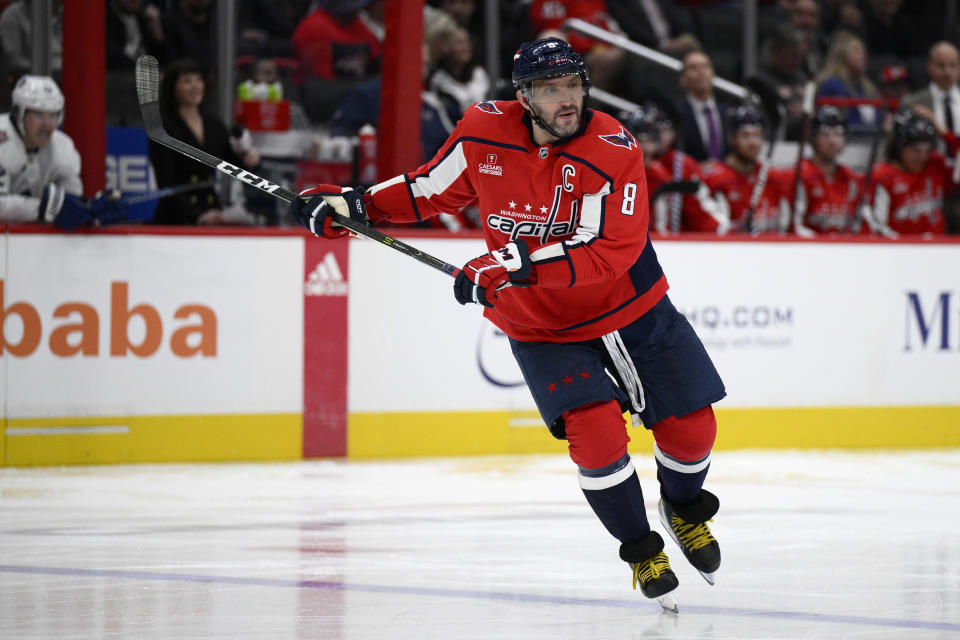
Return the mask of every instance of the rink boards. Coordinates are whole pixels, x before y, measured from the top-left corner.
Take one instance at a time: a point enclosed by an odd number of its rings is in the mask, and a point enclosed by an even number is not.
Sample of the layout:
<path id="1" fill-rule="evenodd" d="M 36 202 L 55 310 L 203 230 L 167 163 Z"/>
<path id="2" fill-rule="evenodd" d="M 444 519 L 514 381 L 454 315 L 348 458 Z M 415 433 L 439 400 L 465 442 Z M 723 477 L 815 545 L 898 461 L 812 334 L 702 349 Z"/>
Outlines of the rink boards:
<path id="1" fill-rule="evenodd" d="M 0 442 L 0 461 L 13 465 L 143 461 L 288 459 L 303 457 L 375 457 L 563 451 L 543 427 L 503 336 L 481 317 L 479 308 L 454 303 L 449 276 L 367 240 L 325 242 L 290 231 L 262 233 L 149 230 L 67 235 L 20 228 L 0 236 L 0 306 L 3 332 L 0 395 L 4 432 Z M 960 243 L 863 243 L 687 239 L 655 242 L 671 287 L 670 296 L 698 330 L 730 393 L 717 407 L 720 426 L 717 448 L 790 447 L 934 447 L 960 444 Z M 481 239 L 403 236 L 406 243 L 458 265 L 483 250 Z M 651 438 L 635 429 L 632 446 L 649 450 Z"/>

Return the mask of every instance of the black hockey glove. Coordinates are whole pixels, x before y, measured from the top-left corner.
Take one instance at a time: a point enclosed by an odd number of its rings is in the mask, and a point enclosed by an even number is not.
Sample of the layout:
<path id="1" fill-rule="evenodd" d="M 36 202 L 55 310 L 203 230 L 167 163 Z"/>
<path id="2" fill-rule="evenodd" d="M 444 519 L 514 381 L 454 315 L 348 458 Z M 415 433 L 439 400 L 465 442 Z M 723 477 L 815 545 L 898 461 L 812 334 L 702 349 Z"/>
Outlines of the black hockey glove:
<path id="1" fill-rule="evenodd" d="M 293 219 L 319 237 L 338 238 L 348 234 L 348 229 L 334 222 L 330 215 L 334 212 L 359 223 L 367 223 L 367 216 L 362 187 L 354 188 L 323 184 L 304 191 L 290 203 L 289 212 Z"/>

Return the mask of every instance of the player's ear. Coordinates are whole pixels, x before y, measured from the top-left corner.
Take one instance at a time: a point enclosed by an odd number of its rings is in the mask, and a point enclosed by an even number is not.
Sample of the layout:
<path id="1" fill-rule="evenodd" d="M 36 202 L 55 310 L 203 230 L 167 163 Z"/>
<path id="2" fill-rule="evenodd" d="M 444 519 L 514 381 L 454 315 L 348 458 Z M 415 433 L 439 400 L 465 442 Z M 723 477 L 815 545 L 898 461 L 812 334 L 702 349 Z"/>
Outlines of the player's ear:
<path id="1" fill-rule="evenodd" d="M 517 101 L 526 109 L 529 105 L 528 101 L 521 90 L 517 90 L 516 95 Z"/>

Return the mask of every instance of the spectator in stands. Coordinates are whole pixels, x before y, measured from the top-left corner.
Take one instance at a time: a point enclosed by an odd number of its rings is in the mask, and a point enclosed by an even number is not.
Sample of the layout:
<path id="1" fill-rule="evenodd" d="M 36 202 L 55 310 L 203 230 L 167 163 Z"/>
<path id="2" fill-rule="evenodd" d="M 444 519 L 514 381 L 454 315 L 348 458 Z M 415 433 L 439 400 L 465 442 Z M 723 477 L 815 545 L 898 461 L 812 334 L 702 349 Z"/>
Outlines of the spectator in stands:
<path id="1" fill-rule="evenodd" d="M 829 34 L 841 29 L 861 33 L 863 23 L 863 14 L 859 7 L 858 0 L 824 0 L 821 4 L 821 22 L 823 26 L 824 33 Z"/>
<path id="2" fill-rule="evenodd" d="M 867 0 L 864 4 L 862 31 L 863 40 L 869 50 L 876 55 L 883 54 L 890 54 L 903 58 L 907 58 L 917 50 L 922 51 L 923 47 L 916 44 L 920 36 L 911 32 L 901 10 L 904 0 Z"/>
<path id="3" fill-rule="evenodd" d="M 380 42 L 358 15 L 361 9 L 370 4 L 371 0 L 326 0 L 300 22 L 293 33 L 293 45 L 305 76 L 326 79 L 365 80 L 378 71 L 382 47 Z"/>
<path id="4" fill-rule="evenodd" d="M 238 87 L 238 99 L 246 101 L 278 101 L 283 100 L 283 86 L 279 79 L 276 62 L 270 58 L 259 58 L 253 64 L 249 78 L 243 81 Z"/>
<path id="5" fill-rule="evenodd" d="M 820 7 L 816 0 L 795 0 L 789 10 L 790 22 L 796 30 L 802 34 L 804 40 L 805 48 L 803 67 L 807 77 L 814 77 L 819 70 L 828 45 L 827 39 L 820 27 Z"/>
<path id="6" fill-rule="evenodd" d="M 701 162 L 711 159 L 722 159 L 727 154 L 725 124 L 722 115 L 729 106 L 714 99 L 713 87 L 714 69 L 710 58 L 705 52 L 695 51 L 683 56 L 680 83 L 686 95 L 678 101 L 677 109 L 681 117 L 682 147 L 684 152 Z"/>
<path id="7" fill-rule="evenodd" d="M 436 3 L 438 8 L 444 11 L 453 17 L 457 25 L 469 31 L 476 11 L 476 4 L 475 0 L 440 0 Z"/>
<path id="8" fill-rule="evenodd" d="M 26 0 L 21 0 L 8 6 L 0 16 L 0 48 L 2 48 L 2 59 L 10 84 L 20 76 L 30 71 L 32 56 L 32 11 L 30 3 Z M 63 13 L 62 0 L 53 0 L 53 12 L 51 17 L 49 38 L 50 48 L 50 67 L 54 76 L 59 77 L 62 64 L 62 47 Z"/>
<path id="9" fill-rule="evenodd" d="M 791 140 L 798 140 L 801 134 L 803 119 L 803 98 L 805 86 L 809 79 L 804 69 L 804 60 L 807 44 L 806 36 L 789 23 L 781 23 L 773 29 L 764 44 L 766 55 L 761 55 L 762 62 L 758 74 L 760 78 L 774 88 L 786 111 L 787 119 L 786 137 Z"/>
<path id="10" fill-rule="evenodd" d="M 702 47 L 692 32 L 692 25 L 686 20 L 687 14 L 683 13 L 673 2 L 666 0 L 617 0 L 606 4 L 611 16 L 630 39 L 642 45 L 662 51 L 670 55 L 680 56 Z"/>
<path id="11" fill-rule="evenodd" d="M 312 121 L 325 121 L 330 117 L 346 93 L 378 72 L 382 48 L 380 41 L 359 14 L 372 0 L 325 0 L 305 17 L 295 29 L 293 37 L 293 46 L 300 65 L 300 79 L 305 110 Z"/>
<path id="12" fill-rule="evenodd" d="M 878 88 L 882 97 L 895 100 L 899 102 L 910 93 L 911 88 L 909 71 L 907 67 L 901 64 L 895 64 L 884 67 L 881 71 Z"/>
<path id="13" fill-rule="evenodd" d="M 167 60 L 190 59 L 198 62 L 206 73 L 217 68 L 217 42 L 216 23 L 214 15 L 214 5 L 212 0 L 171 0 L 166 7 L 163 18 L 163 28 Z"/>
<path id="14" fill-rule="evenodd" d="M 598 89 L 611 90 L 619 78 L 626 62 L 626 55 L 623 50 L 574 31 L 568 33 L 561 30 L 564 22 L 571 18 L 577 18 L 601 28 L 618 34 L 622 32 L 607 11 L 607 4 L 605 0 L 533 0 L 530 10 L 530 21 L 537 39 L 552 36 L 566 40 L 576 52 L 582 55 L 591 75 L 591 83 Z"/>
<path id="15" fill-rule="evenodd" d="M 901 103 L 901 108 L 907 108 L 918 104 L 930 110 L 937 126 L 956 133 L 960 132 L 960 89 L 957 84 L 960 79 L 960 54 L 955 46 L 948 42 L 938 42 L 930 49 L 926 67 L 930 82 L 927 87 L 904 97 Z"/>
<path id="16" fill-rule="evenodd" d="M 429 6 L 424 6 L 424 42 L 427 48 L 430 64 L 446 56 L 454 34 L 458 27 L 456 20 L 448 12 Z"/>
<path id="17" fill-rule="evenodd" d="M 227 126 L 204 106 L 205 84 L 203 69 L 195 61 L 179 60 L 171 63 L 164 71 L 160 89 L 160 105 L 164 127 L 171 136 L 236 165 L 254 169 L 260 162 L 259 154 L 251 149 L 241 157 L 233 150 Z M 213 187 L 160 199 L 153 220 L 159 224 L 181 224 L 218 225 L 230 222 L 224 213 L 218 196 Z M 212 180 L 216 172 L 212 168 L 190 159 L 177 152 L 150 141 L 150 156 L 159 188 Z"/>
<path id="18" fill-rule="evenodd" d="M 845 31 L 839 31 L 833 36 L 824 67 L 818 78 L 818 95 L 826 97 L 843 97 L 874 98 L 879 97 L 879 91 L 867 75 L 867 52 L 861 39 L 852 33 Z M 847 110 L 847 123 L 852 131 L 873 131 L 879 124 L 875 107 L 865 105 Z"/>
<path id="19" fill-rule="evenodd" d="M 439 97 L 447 107 L 447 111 L 455 122 L 473 104 L 489 97 L 491 85 L 489 77 L 485 69 L 474 62 L 473 46 L 469 33 L 461 27 L 457 27 L 450 36 L 445 48 L 445 55 L 434 62 L 434 70 L 429 77 L 428 88 Z"/>
<path id="20" fill-rule="evenodd" d="M 334 136 L 355 136 L 363 125 L 378 126 L 380 111 L 381 79 L 377 78 L 359 85 L 348 93 L 335 111 L 331 124 L 330 133 Z M 421 163 L 431 158 L 442 145 L 453 130 L 454 126 L 439 98 L 430 91 L 423 91 L 421 107 Z M 422 74 L 425 80 L 429 71 L 429 58 L 426 45 L 423 46 Z"/>
<path id="21" fill-rule="evenodd" d="M 293 57 L 293 49 L 290 41 L 295 27 L 306 13 L 310 3 L 306 0 L 239 0 L 237 4 L 239 37 L 237 45 L 238 53 L 260 56 Z"/>
<path id="22" fill-rule="evenodd" d="M 141 0 L 110 0 L 106 10 L 106 66 L 107 70 L 132 71 L 138 58 L 144 54 L 149 54 L 162 60 L 164 53 L 164 40 L 161 11 L 153 2 L 145 3 Z"/>
<path id="23" fill-rule="evenodd" d="M 457 26 L 464 29 L 470 38 L 473 54 L 471 65 L 482 65 L 483 54 L 485 50 L 482 36 L 485 31 L 477 16 L 477 6 L 475 0 L 433 0 L 440 10 L 452 17 Z"/>

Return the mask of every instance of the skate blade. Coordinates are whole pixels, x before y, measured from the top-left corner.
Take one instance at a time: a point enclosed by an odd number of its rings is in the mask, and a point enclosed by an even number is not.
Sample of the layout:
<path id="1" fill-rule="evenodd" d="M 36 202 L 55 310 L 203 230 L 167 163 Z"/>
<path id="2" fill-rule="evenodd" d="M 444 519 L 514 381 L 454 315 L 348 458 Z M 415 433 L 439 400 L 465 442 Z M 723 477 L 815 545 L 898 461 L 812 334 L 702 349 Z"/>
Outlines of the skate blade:
<path id="1" fill-rule="evenodd" d="M 715 585 L 715 573 L 710 573 L 697 570 L 704 579 L 705 579 L 707 583 L 711 585 Z"/>
<path id="2" fill-rule="evenodd" d="M 673 612 L 674 613 L 679 613 L 678 603 L 671 592 L 656 598 L 656 600 L 660 603 L 664 610 Z"/>

